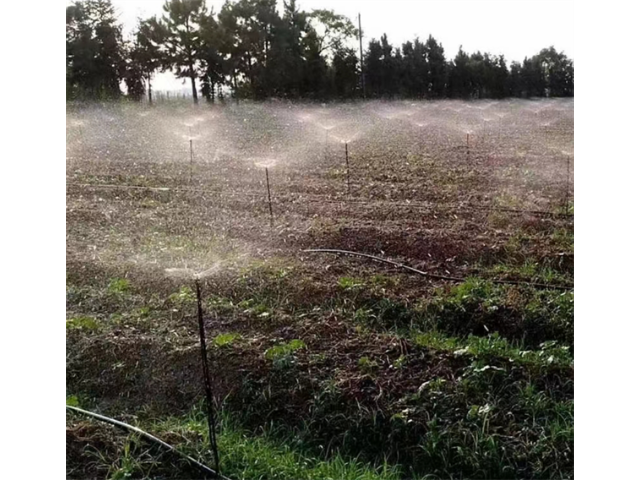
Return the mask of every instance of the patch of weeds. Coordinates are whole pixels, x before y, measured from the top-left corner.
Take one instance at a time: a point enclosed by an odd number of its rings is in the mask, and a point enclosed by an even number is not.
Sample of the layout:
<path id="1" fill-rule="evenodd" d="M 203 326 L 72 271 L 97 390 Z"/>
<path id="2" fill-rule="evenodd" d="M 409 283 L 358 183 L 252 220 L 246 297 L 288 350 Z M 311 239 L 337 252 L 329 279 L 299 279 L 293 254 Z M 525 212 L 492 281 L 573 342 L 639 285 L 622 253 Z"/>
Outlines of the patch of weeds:
<path id="1" fill-rule="evenodd" d="M 387 275 L 380 274 L 376 274 L 371 276 L 368 280 L 367 284 L 374 287 L 386 287 L 397 286 L 401 280 L 395 277 L 391 277 Z"/>
<path id="2" fill-rule="evenodd" d="M 417 346 L 425 348 L 431 348 L 437 350 L 453 350 L 458 346 L 457 339 L 449 337 L 440 332 L 434 331 L 430 331 L 428 332 L 414 332 L 410 337 Z"/>
<path id="3" fill-rule="evenodd" d="M 499 211 L 491 211 L 487 217 L 489 224 L 496 228 L 500 229 L 504 229 L 511 225 L 513 221 L 512 217 L 508 213 Z"/>
<path id="4" fill-rule="evenodd" d="M 574 233 L 573 229 L 565 228 L 560 228 L 554 230 L 551 238 L 555 246 L 563 251 L 573 253 L 574 249 Z"/>
<path id="5" fill-rule="evenodd" d="M 271 309 L 266 303 L 260 302 L 252 298 L 241 301 L 242 302 L 238 303 L 238 307 L 244 309 L 243 313 L 255 315 L 261 318 L 265 318 L 271 316 Z"/>
<path id="6" fill-rule="evenodd" d="M 236 333 L 223 333 L 225 334 L 220 334 L 213 338 L 213 342 L 215 346 L 219 347 L 223 347 L 232 345 L 236 339 L 237 339 L 241 336 Z"/>
<path id="7" fill-rule="evenodd" d="M 191 287 L 187 286 L 182 286 L 179 291 L 172 294 L 168 297 L 168 300 L 175 305 L 182 306 L 191 305 L 195 303 L 197 299 L 195 293 Z"/>
<path id="8" fill-rule="evenodd" d="M 349 459 L 339 454 L 333 455 L 328 459 L 321 459 L 300 447 L 300 438 L 290 432 L 276 431 L 273 427 L 264 429 L 262 434 L 258 436 L 254 435 L 240 427 L 230 416 L 223 413 L 218 438 L 222 471 L 230 478 L 284 480 L 324 480 L 329 479 L 352 480 L 400 480 L 401 476 L 400 471 L 384 462 L 378 467 L 369 465 L 357 459 Z M 182 451 L 207 463 L 211 463 L 211 454 L 206 438 L 206 418 L 202 413 L 194 412 L 188 417 L 171 418 L 155 424 L 151 430 L 160 435 L 164 433 L 177 436 L 183 441 L 179 446 Z"/>
<path id="9" fill-rule="evenodd" d="M 265 357 L 270 360 L 273 360 L 286 355 L 289 355 L 301 349 L 306 348 L 305 344 L 302 340 L 294 339 L 287 343 L 274 346 L 268 349 L 265 353 Z"/>
<path id="10" fill-rule="evenodd" d="M 359 369 L 366 373 L 372 373 L 377 369 L 378 365 L 376 361 L 369 358 L 369 357 L 365 356 L 364 357 L 360 357 L 358 360 L 358 365 Z"/>
<path id="11" fill-rule="evenodd" d="M 270 348 L 265 351 L 265 358 L 273 362 L 274 366 L 278 368 L 282 368 L 292 366 L 295 362 L 295 358 L 294 354 L 298 351 L 306 348 L 306 344 L 302 340 L 294 339 L 287 343 L 276 345 Z"/>
<path id="12" fill-rule="evenodd" d="M 407 360 L 405 355 L 400 355 L 392 364 L 393 368 L 398 369 L 403 369 L 401 368 L 405 365 L 406 361 Z"/>
<path id="13" fill-rule="evenodd" d="M 100 329 L 100 325 L 96 319 L 92 317 L 75 317 L 66 320 L 66 330 L 79 330 L 87 332 L 96 331 Z"/>
<path id="14" fill-rule="evenodd" d="M 489 333 L 497 332 L 502 336 L 515 341 L 522 341 L 524 345 L 536 345 L 545 341 L 555 339 L 566 344 L 573 344 L 573 293 L 553 290 L 541 290 L 493 284 L 487 281 L 472 278 L 447 290 L 439 290 L 427 307 L 428 323 L 438 330 L 457 335 L 470 335 L 485 336 Z"/>
<path id="15" fill-rule="evenodd" d="M 358 279 L 350 277 L 342 277 L 338 279 L 338 284 L 340 288 L 347 291 L 360 289 L 364 286 L 364 282 Z"/>
<path id="16" fill-rule="evenodd" d="M 498 359 L 512 363 L 535 366 L 555 365 L 568 366 L 573 365 L 573 359 L 570 346 L 560 344 L 556 341 L 544 342 L 532 350 L 523 349 L 521 345 L 514 345 L 505 338 L 501 337 L 496 333 L 485 336 L 477 336 L 471 335 L 466 338 L 450 337 L 438 331 L 421 332 L 417 331 L 411 331 L 408 336 L 417 346 L 452 353 L 456 356 L 465 356 L 486 359 Z"/>
<path id="17" fill-rule="evenodd" d="M 79 407 L 80 405 L 80 403 L 78 397 L 75 395 L 68 395 L 66 398 L 66 405 L 70 406 Z"/>
<path id="18" fill-rule="evenodd" d="M 491 275 L 496 275 L 505 277 L 509 279 L 518 280 L 524 280 L 541 283 L 552 284 L 570 284 L 573 280 L 571 276 L 559 272 L 550 266 L 533 260 L 528 257 L 523 264 L 505 263 L 495 264 L 486 271 Z"/>
<path id="19" fill-rule="evenodd" d="M 403 301 L 399 301 L 385 297 L 380 297 L 374 296 L 361 301 L 362 306 L 357 310 L 354 316 L 354 320 L 364 323 L 366 325 L 374 327 L 393 328 L 410 326 L 415 323 L 421 323 L 423 320 L 423 311 L 417 308 L 413 308 Z"/>
<path id="20" fill-rule="evenodd" d="M 110 280 L 109 285 L 108 283 L 107 291 L 111 294 L 119 295 L 127 293 L 131 290 L 131 284 L 129 280 L 125 278 L 115 278 Z"/>

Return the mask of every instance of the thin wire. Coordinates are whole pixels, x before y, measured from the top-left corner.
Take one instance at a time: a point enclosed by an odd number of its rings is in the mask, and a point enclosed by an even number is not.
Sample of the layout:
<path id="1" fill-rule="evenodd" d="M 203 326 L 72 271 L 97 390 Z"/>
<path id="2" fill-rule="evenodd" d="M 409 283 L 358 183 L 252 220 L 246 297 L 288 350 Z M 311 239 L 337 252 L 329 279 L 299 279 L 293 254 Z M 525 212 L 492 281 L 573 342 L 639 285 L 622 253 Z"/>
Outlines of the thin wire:
<path id="1" fill-rule="evenodd" d="M 410 271 L 426 277 L 456 282 L 465 282 L 466 278 L 460 277 L 444 276 L 425 272 L 403 264 L 372 255 L 357 252 L 335 249 L 305 249 L 303 253 L 328 253 L 340 255 L 347 255 L 368 258 L 378 262 L 390 264 Z M 516 281 L 492 279 L 484 279 L 494 283 L 514 285 L 528 285 L 536 288 L 549 289 L 572 290 L 574 286 L 544 284 L 522 281 Z"/>
<path id="2" fill-rule="evenodd" d="M 394 206 L 406 208 L 429 209 L 455 209 L 459 211 L 468 211 L 479 210 L 496 211 L 510 213 L 542 215 L 569 218 L 573 217 L 573 214 L 538 210 L 528 210 L 512 209 L 504 207 L 496 207 L 477 205 L 466 205 L 434 204 L 430 205 L 401 202 L 394 202 L 379 200 L 367 200 L 333 199 L 324 197 L 320 195 L 315 195 L 314 197 L 304 198 L 301 196 L 291 199 L 280 199 L 279 203 L 297 203 L 301 202 L 314 203 L 326 203 L 339 204 L 346 203 L 368 205 L 375 204 L 385 206 Z M 146 190 L 158 191 L 167 192 L 165 191 L 210 193 L 222 196 L 224 192 L 219 190 L 213 190 L 192 188 L 176 187 L 148 187 L 132 185 L 67 183 L 68 186 L 74 186 L 86 188 L 112 188 Z M 236 192 L 228 196 L 235 197 L 262 197 L 263 194 L 246 192 L 240 193 Z"/>

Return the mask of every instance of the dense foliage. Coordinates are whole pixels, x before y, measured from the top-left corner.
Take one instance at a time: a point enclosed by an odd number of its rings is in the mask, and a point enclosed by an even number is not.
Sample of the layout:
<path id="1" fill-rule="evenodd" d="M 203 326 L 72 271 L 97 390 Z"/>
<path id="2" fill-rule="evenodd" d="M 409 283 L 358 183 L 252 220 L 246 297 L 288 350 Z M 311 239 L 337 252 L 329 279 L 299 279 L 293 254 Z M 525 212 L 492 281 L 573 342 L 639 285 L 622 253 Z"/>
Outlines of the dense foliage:
<path id="1" fill-rule="evenodd" d="M 386 36 L 370 41 L 361 64 L 352 45 L 356 43 L 358 30 L 347 17 L 328 10 L 301 11 L 295 0 L 285 0 L 282 15 L 277 8 L 277 0 L 228 0 L 216 15 L 203 0 L 166 0 L 162 17 L 141 20 L 131 39 L 125 40 L 110 0 L 82 0 L 67 7 L 66 39 L 67 47 L 67 98 L 114 98 L 121 95 L 121 83 L 125 84 L 129 96 L 135 99 L 152 98 L 151 82 L 154 72 L 172 70 L 177 77 L 190 80 L 194 102 L 198 101 L 197 83 L 200 85 L 200 95 L 209 101 L 226 94 L 242 98 L 351 98 L 364 96 L 376 98 L 408 97 L 413 98 L 485 98 L 561 96 L 573 96 L 574 72 L 573 61 L 552 47 L 541 50 L 538 54 L 507 66 L 504 57 L 478 52 L 470 54 L 460 48 L 453 60 L 447 61 L 442 45 L 430 35 L 425 43 L 417 39 L 394 48 Z M 360 75 L 364 73 L 364 92 L 360 81 Z"/>

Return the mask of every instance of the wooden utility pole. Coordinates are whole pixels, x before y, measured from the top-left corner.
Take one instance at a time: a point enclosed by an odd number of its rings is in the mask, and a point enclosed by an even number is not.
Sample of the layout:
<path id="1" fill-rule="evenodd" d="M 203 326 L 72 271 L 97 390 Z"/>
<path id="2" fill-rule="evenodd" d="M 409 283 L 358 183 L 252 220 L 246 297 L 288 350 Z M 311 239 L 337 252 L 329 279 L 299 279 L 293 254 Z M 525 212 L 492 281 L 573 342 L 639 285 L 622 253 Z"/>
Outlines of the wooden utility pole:
<path id="1" fill-rule="evenodd" d="M 358 16 L 359 32 L 360 54 L 361 79 L 361 86 L 362 94 L 363 98 L 366 98 L 365 88 L 364 67 L 363 58 L 362 35 L 361 20 L 361 16 L 359 12 Z"/>

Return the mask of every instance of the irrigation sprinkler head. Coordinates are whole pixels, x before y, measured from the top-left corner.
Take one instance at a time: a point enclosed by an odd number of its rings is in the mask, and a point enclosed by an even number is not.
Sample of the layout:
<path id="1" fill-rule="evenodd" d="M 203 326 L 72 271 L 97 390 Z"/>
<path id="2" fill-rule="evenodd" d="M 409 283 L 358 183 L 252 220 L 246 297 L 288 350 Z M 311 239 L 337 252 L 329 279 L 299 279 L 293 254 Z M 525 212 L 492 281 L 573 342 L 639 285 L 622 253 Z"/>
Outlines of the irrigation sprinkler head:
<path id="1" fill-rule="evenodd" d="M 164 273 L 168 276 L 166 277 L 178 279 L 185 281 L 196 281 L 205 279 L 213 276 L 220 271 L 221 265 L 220 263 L 216 263 L 211 267 L 202 271 L 197 271 L 193 269 L 187 268 L 166 268 Z"/>
<path id="2" fill-rule="evenodd" d="M 255 158 L 251 159 L 256 167 L 260 168 L 264 168 L 266 169 L 275 167 L 278 163 L 278 160 L 274 158 L 262 158 L 258 159 Z"/>

